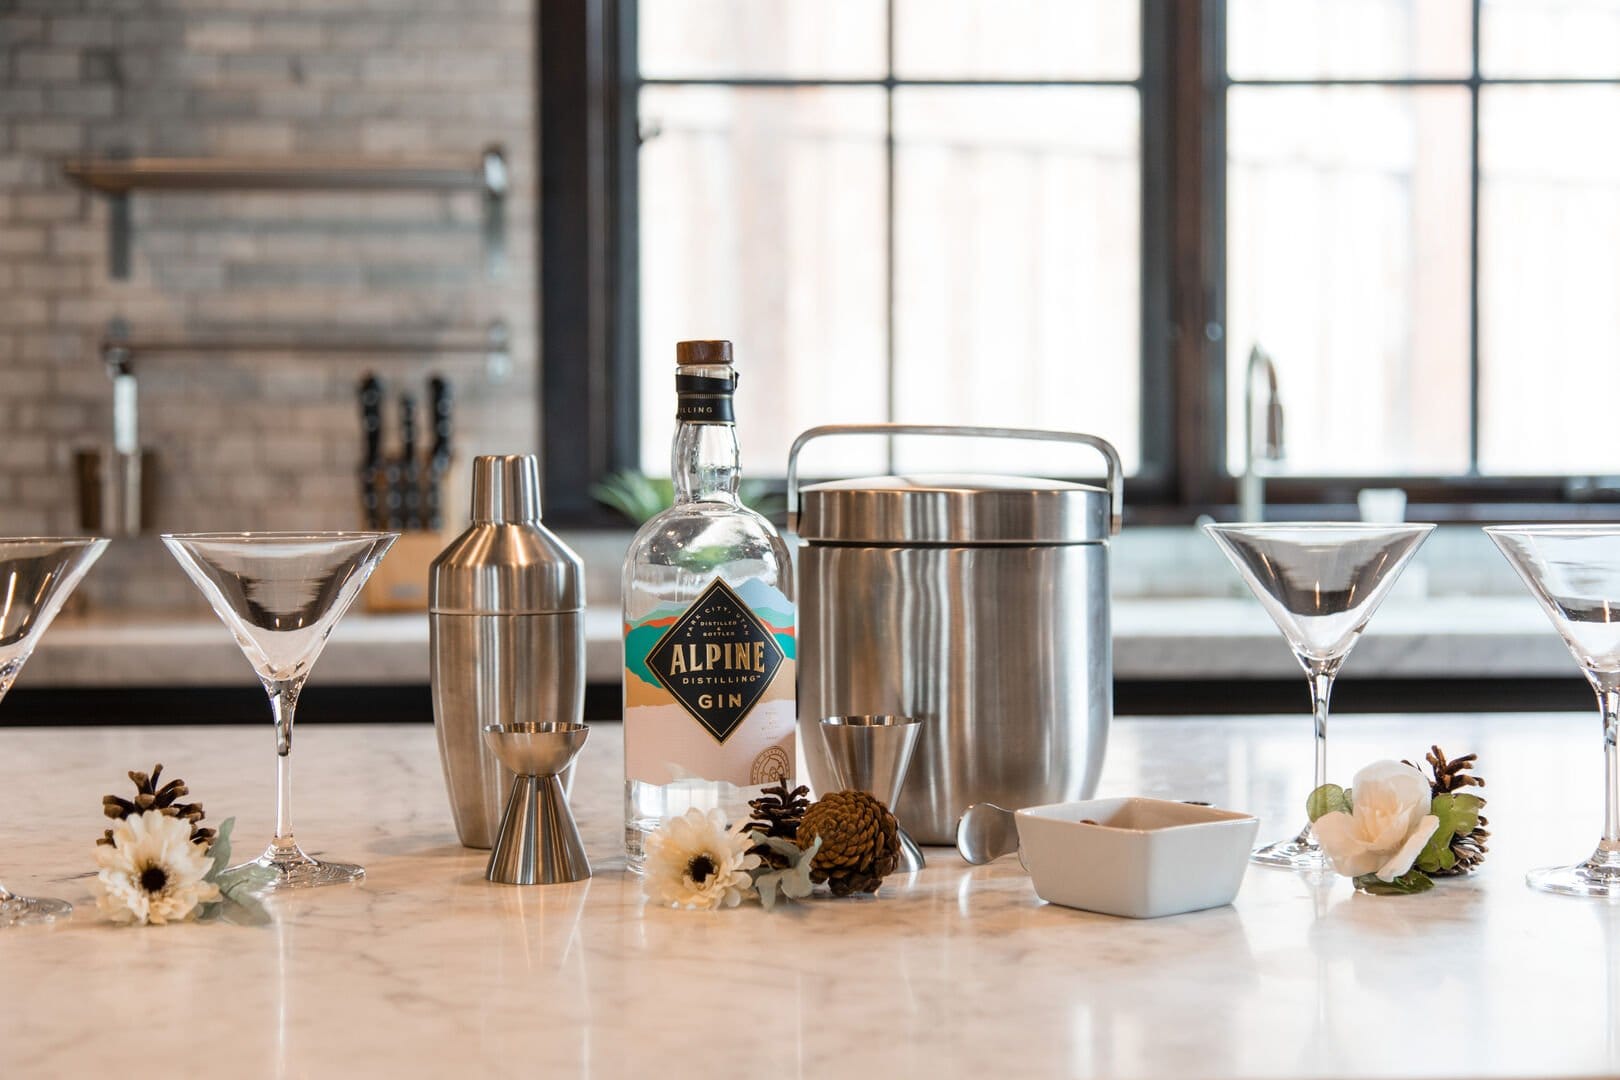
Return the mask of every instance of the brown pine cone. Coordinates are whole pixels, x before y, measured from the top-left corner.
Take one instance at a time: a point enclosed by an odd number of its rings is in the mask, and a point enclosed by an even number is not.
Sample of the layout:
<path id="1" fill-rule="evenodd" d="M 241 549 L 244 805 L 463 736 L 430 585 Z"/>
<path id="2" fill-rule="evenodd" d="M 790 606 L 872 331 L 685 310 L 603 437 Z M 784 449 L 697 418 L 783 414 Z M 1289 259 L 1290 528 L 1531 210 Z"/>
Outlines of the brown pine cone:
<path id="1" fill-rule="evenodd" d="M 827 882 L 835 896 L 877 891 L 883 881 L 897 866 L 900 852 L 897 823 L 892 813 L 878 800 L 866 792 L 846 790 L 829 794 L 810 806 L 798 827 L 797 844 L 806 850 L 819 835 L 823 844 L 812 861 L 811 879 L 817 883 Z"/>
<path id="2" fill-rule="evenodd" d="M 790 791 L 783 781 L 764 789 L 762 796 L 749 802 L 754 817 L 743 829 L 762 841 L 766 837 L 778 837 L 796 841 L 799 825 L 810 804 L 806 796 L 810 789 L 802 785 Z M 750 848 L 750 853 L 758 855 L 764 863 L 775 869 L 784 869 L 789 861 L 766 844 L 760 841 Z"/>
<path id="3" fill-rule="evenodd" d="M 201 803 L 183 803 L 176 801 L 190 792 L 182 780 L 176 779 L 158 788 L 163 767 L 160 763 L 155 765 L 150 775 L 135 771 L 128 772 L 129 779 L 136 785 L 137 792 L 133 801 L 109 794 L 103 797 L 104 816 L 119 820 L 151 810 L 157 810 L 164 815 L 184 819 L 191 825 L 191 842 L 205 846 L 210 845 L 217 834 L 215 830 L 197 825 L 206 816 Z M 112 831 L 109 827 L 98 841 L 98 845 L 109 845 L 113 843 Z"/>
<path id="4" fill-rule="evenodd" d="M 1450 760 L 1438 745 L 1433 745 L 1424 759 L 1432 774 L 1431 791 L 1434 796 L 1454 793 L 1471 786 L 1485 787 L 1485 779 L 1471 774 L 1477 754 L 1470 754 Z M 1456 876 L 1470 872 L 1483 862 L 1488 850 L 1487 842 L 1490 835 L 1487 818 L 1481 813 L 1475 829 L 1465 836 L 1452 837 L 1451 846 L 1456 862 L 1451 868 L 1434 872 L 1434 876 Z M 1483 806 L 1486 800 L 1483 796 L 1475 795 Z"/>

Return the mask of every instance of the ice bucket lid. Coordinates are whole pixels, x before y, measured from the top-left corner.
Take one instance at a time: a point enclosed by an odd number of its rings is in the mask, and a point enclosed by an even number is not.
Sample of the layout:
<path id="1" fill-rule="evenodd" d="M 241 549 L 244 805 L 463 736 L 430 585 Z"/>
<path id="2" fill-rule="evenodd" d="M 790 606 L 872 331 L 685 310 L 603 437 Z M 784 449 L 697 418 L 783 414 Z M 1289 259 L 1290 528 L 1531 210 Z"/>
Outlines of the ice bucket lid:
<path id="1" fill-rule="evenodd" d="M 810 542 L 892 545 L 1037 545 L 1105 542 L 1109 532 L 1110 495 L 1106 487 L 1057 480 L 997 475 L 941 474 L 872 477 L 819 483 L 801 488 L 797 535 Z"/>

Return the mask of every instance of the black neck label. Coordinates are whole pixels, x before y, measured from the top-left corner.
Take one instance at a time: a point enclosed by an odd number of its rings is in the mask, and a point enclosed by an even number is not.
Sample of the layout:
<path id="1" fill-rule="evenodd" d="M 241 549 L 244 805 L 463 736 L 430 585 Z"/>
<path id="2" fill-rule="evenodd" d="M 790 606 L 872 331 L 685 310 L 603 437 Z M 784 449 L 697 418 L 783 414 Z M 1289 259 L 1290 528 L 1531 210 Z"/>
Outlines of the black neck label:
<path id="1" fill-rule="evenodd" d="M 738 378 L 734 373 L 730 378 L 723 378 L 678 374 L 676 378 L 677 400 L 677 420 L 681 422 L 735 423 L 733 394 Z"/>
<path id="2" fill-rule="evenodd" d="M 655 677 L 699 724 L 722 744 L 737 729 L 769 686 L 786 656 L 771 631 L 723 580 L 716 578 L 648 652 L 647 665 Z"/>

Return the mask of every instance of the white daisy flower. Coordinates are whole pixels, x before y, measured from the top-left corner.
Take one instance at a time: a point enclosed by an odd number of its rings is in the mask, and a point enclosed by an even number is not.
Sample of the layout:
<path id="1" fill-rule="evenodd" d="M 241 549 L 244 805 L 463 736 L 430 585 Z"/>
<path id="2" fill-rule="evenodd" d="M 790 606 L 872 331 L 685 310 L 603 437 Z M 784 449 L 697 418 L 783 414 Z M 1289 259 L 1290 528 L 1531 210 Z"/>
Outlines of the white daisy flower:
<path id="1" fill-rule="evenodd" d="M 747 853 L 754 841 L 748 832 L 727 828 L 724 814 L 716 808 L 706 813 L 693 807 L 682 816 L 670 819 L 647 839 L 643 886 L 648 897 L 661 905 L 703 910 L 736 906 L 753 891 L 749 871 L 760 866 L 760 856 Z"/>
<path id="2" fill-rule="evenodd" d="M 200 905 L 220 898 L 216 884 L 203 880 L 213 866 L 206 846 L 192 843 L 190 821 L 152 810 L 120 820 L 112 829 L 113 843 L 97 845 L 96 858 L 100 868 L 94 886 L 98 909 L 111 920 L 119 923 L 154 924 L 182 921 L 190 917 Z"/>

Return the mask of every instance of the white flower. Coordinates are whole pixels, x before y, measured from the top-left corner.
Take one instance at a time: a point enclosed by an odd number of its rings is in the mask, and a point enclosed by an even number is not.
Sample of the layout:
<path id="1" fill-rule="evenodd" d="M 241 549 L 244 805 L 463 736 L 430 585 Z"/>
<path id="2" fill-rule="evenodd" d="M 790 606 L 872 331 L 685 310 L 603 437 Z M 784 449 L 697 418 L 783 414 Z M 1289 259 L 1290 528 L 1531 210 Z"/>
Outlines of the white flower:
<path id="1" fill-rule="evenodd" d="M 733 907 L 753 891 L 749 871 L 761 865 L 759 856 L 747 853 L 754 840 L 740 828 L 727 829 L 724 814 L 716 808 L 705 812 L 691 807 L 682 816 L 671 819 L 647 838 L 643 887 L 648 897 L 659 904 L 695 909 L 714 909 L 722 906 Z"/>
<path id="2" fill-rule="evenodd" d="M 116 923 L 161 924 L 185 920 L 193 914 L 199 904 L 219 899 L 218 886 L 204 879 L 213 865 L 205 846 L 192 843 L 190 822 L 151 809 L 139 815 L 130 815 L 112 827 L 113 844 L 96 846 L 96 859 L 100 868 L 94 885 L 98 909 Z"/>
<path id="3" fill-rule="evenodd" d="M 1352 812 L 1334 811 L 1317 818 L 1314 823 L 1317 839 L 1339 873 L 1351 877 L 1372 873 L 1387 883 L 1408 872 L 1439 823 L 1439 818 L 1429 812 L 1432 794 L 1428 780 L 1413 766 L 1385 759 L 1368 765 L 1355 774 L 1351 791 Z"/>

